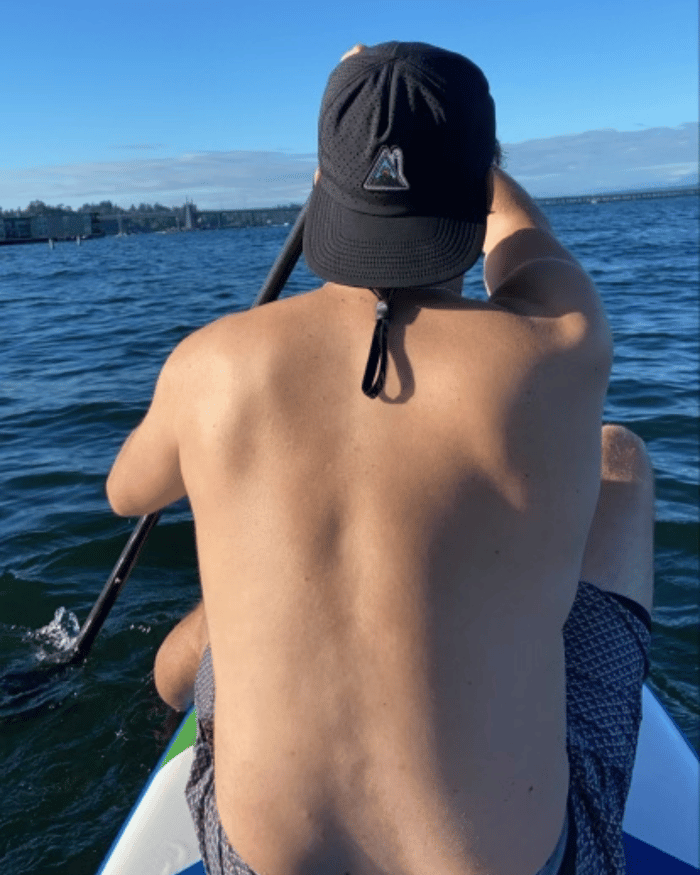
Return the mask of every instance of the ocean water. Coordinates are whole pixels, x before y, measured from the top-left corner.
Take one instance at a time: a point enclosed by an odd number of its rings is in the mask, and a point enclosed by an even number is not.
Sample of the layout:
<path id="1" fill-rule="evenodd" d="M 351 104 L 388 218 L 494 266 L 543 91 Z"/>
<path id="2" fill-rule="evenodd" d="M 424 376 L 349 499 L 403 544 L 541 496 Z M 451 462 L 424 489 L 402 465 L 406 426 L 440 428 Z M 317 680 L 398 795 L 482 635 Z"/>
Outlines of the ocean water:
<path id="1" fill-rule="evenodd" d="M 5 338 L 0 368 L 0 756 L 3 813 L 0 822 L 0 871 L 6 875 L 63 873 L 93 875 L 179 720 L 157 697 L 152 680 L 153 654 L 170 628 L 199 598 L 191 520 L 183 502 L 165 511 L 84 666 L 57 668 L 46 659 L 73 636 L 95 601 L 136 521 L 113 517 L 104 496 L 104 479 L 122 441 L 144 414 L 160 366 L 172 347 L 189 332 L 222 314 L 249 306 L 290 229 L 266 227 L 172 235 L 146 235 L 46 246 L 0 247 L 0 314 Z M 615 360 L 604 418 L 627 425 L 647 442 L 657 476 L 656 585 L 650 684 L 696 750 L 700 749 L 698 518 L 698 199 L 684 198 L 546 207 L 554 228 L 595 279 L 606 305 L 615 337 Z M 285 295 L 307 290 L 317 282 L 301 261 L 288 282 Z M 484 297 L 477 266 L 468 277 L 466 294 Z"/>

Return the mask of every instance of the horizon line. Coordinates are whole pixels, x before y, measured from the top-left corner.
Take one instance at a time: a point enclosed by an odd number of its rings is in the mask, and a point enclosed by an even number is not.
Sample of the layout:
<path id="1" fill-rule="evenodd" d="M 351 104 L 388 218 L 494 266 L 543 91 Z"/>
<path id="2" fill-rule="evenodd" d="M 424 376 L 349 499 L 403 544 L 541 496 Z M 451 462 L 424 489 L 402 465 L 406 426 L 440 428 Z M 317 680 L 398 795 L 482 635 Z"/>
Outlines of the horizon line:
<path id="1" fill-rule="evenodd" d="M 533 201 L 547 201 L 577 198 L 597 198 L 637 194 L 670 193 L 684 191 L 690 193 L 700 193 L 700 179 L 698 181 L 681 185 L 670 184 L 661 186 L 578 192 L 574 192 L 567 194 L 554 194 L 530 195 Z M 187 206 L 193 207 L 197 213 L 213 213 L 258 211 L 282 209 L 302 209 L 303 203 L 291 202 L 280 204 L 261 206 L 227 207 L 204 207 L 200 208 L 187 196 L 181 205 L 169 207 L 161 204 L 163 208 L 163 214 L 183 209 Z M 60 205 L 53 206 L 41 201 L 50 210 L 62 210 L 67 213 L 89 212 L 82 207 L 76 208 Z M 23 210 L 8 210 L 0 212 L 0 218 L 19 218 L 15 214 L 27 209 L 29 205 Z M 129 208 L 121 207 L 117 204 L 112 204 L 115 208 L 124 212 L 138 214 L 139 209 L 133 205 Z M 82 206 L 98 206 L 98 204 L 88 204 Z M 144 206 L 154 206 L 149 203 Z"/>

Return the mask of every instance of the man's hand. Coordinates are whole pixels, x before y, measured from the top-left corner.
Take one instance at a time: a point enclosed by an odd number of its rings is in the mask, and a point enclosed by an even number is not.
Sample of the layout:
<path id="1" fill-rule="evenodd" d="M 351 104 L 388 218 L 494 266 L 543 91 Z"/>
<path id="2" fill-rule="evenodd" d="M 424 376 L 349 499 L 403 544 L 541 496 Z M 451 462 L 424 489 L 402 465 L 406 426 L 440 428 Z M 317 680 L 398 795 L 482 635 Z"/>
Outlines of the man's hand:
<path id="1" fill-rule="evenodd" d="M 341 62 L 365 49 L 367 47 L 363 44 L 358 43 L 352 48 L 343 54 L 341 58 Z"/>

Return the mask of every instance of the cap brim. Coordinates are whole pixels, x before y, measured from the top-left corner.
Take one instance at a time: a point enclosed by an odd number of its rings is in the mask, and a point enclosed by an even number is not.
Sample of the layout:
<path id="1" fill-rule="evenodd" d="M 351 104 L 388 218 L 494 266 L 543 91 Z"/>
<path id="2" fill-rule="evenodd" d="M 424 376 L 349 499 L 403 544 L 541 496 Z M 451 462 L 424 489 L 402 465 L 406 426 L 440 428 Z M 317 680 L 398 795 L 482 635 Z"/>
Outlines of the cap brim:
<path id="1" fill-rule="evenodd" d="M 353 286 L 383 288 L 420 286 L 444 281 L 466 272 L 477 260 L 482 250 L 486 229 L 485 222 L 453 217 L 413 216 L 378 217 L 359 212 L 339 204 L 328 195 L 320 180 L 313 189 L 305 221 L 303 244 L 304 256 L 311 270 L 325 280 Z"/>

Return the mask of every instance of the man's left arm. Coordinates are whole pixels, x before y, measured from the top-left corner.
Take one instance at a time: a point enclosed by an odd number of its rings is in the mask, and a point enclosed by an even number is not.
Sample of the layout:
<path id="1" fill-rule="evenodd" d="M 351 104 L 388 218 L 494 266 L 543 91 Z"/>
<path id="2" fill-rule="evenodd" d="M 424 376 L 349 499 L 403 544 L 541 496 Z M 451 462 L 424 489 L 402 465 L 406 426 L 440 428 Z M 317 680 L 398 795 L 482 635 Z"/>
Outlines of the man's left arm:
<path id="1" fill-rule="evenodd" d="M 159 376 L 151 405 L 143 421 L 128 437 L 114 463 L 106 483 L 107 496 L 113 510 L 120 516 L 139 516 L 153 512 L 183 497 L 186 492 L 180 468 L 177 426 L 177 415 L 185 395 L 181 367 L 174 353 L 166 362 Z"/>

